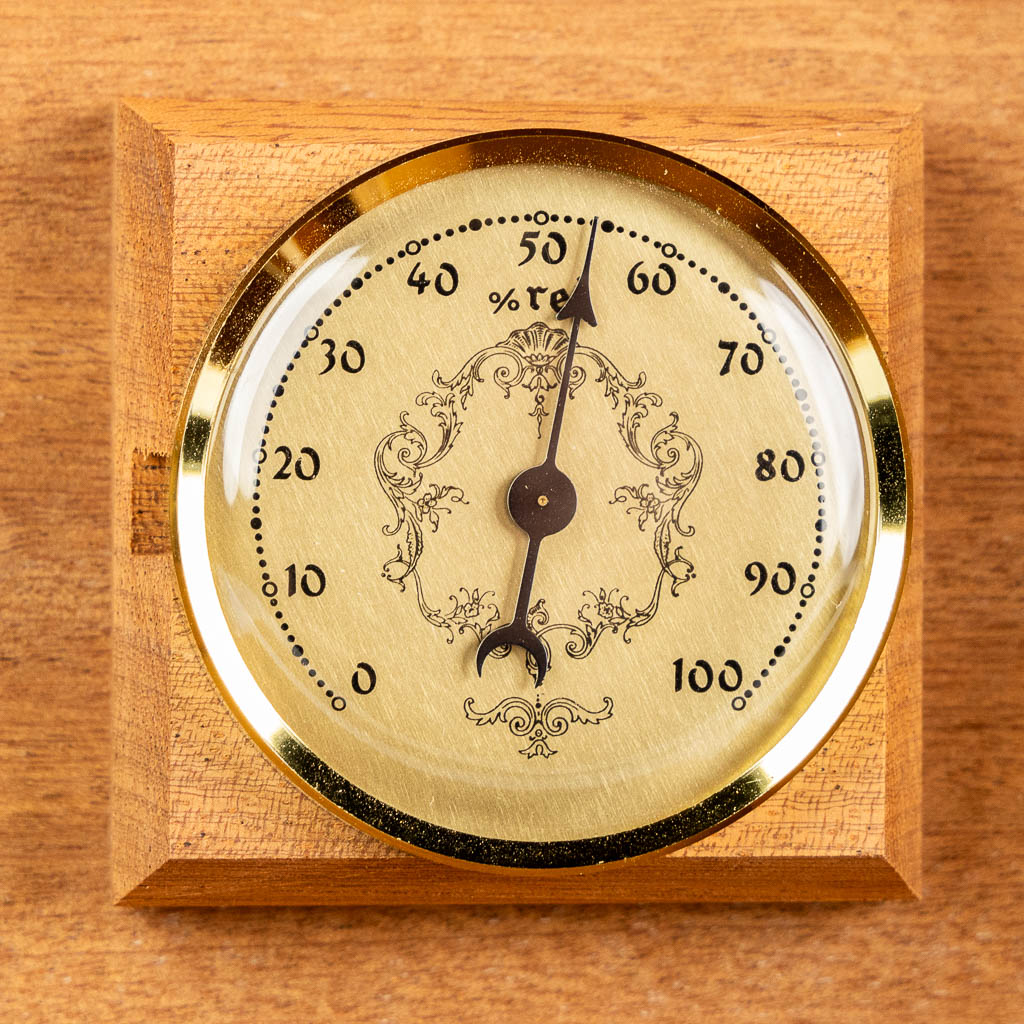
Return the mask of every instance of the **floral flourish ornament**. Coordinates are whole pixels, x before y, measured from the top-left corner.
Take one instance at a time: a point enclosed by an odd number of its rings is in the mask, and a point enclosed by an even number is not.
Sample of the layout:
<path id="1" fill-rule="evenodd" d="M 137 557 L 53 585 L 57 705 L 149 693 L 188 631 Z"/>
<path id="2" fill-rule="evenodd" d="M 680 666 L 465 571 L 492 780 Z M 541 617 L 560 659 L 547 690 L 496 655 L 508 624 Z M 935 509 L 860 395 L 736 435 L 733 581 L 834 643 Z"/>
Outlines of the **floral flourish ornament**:
<path id="1" fill-rule="evenodd" d="M 533 704 L 521 696 L 506 697 L 488 711 L 478 711 L 471 696 L 464 703 L 465 716 L 478 726 L 500 722 L 507 724 L 513 736 L 528 739 L 527 746 L 518 751 L 529 759 L 539 755 L 548 758 L 559 752 L 550 746 L 548 739 L 565 735 L 571 723 L 597 724 L 612 717 L 613 700 L 606 696 L 600 709 L 591 711 L 569 698 L 563 697 L 554 698 L 542 704 L 539 695 Z"/>
<path id="2" fill-rule="evenodd" d="M 435 370 L 431 378 L 434 389 L 417 395 L 415 405 L 428 413 L 439 431 L 433 440 L 403 411 L 398 428 L 380 440 L 373 459 L 377 480 L 393 509 L 394 521 L 381 527 L 384 535 L 397 538 L 396 554 L 382 564 L 382 576 L 403 591 L 411 581 L 423 619 L 447 633 L 447 643 L 468 632 L 480 640 L 500 618 L 493 591 L 465 588 L 450 596 L 447 611 L 428 600 L 418 566 L 423 550 L 425 526 L 436 533 L 444 518 L 468 503 L 462 487 L 426 480 L 426 472 L 438 466 L 454 447 L 476 387 L 488 380 L 508 399 L 516 387 L 534 394 L 531 415 L 541 436 L 549 393 L 559 387 L 568 343 L 566 332 L 540 322 L 512 331 L 504 341 L 475 352 L 450 379 Z M 684 506 L 701 479 L 703 452 L 695 439 L 680 429 L 676 412 L 645 443 L 640 436 L 641 428 L 664 403 L 660 395 L 645 390 L 645 374 L 629 379 L 599 350 L 580 344 L 569 378 L 570 398 L 592 377 L 618 416 L 618 432 L 630 455 L 653 474 L 653 480 L 615 487 L 608 504 L 623 504 L 644 533 L 651 527 L 653 552 L 659 568 L 649 599 L 640 607 L 615 588 L 586 589 L 575 622 L 552 622 L 543 597 L 529 610 L 528 623 L 548 649 L 554 633 L 565 633 L 564 652 L 573 659 L 588 657 L 604 631 L 620 634 L 627 644 L 632 630 L 652 621 L 666 585 L 673 596 L 696 575 L 694 565 L 685 555 L 683 541 L 695 533 L 683 516 Z M 495 656 L 508 656 L 508 646 L 496 649 Z"/>

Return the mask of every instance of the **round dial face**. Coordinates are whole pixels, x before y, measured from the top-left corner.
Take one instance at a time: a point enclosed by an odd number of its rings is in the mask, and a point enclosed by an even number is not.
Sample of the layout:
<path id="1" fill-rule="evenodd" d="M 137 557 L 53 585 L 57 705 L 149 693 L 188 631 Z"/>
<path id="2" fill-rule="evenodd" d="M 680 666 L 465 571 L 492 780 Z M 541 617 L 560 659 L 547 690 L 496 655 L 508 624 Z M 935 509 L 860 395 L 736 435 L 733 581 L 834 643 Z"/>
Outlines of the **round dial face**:
<path id="1" fill-rule="evenodd" d="M 676 156 L 623 140 L 577 133 L 519 132 L 466 139 L 411 155 L 354 182 L 313 209 L 258 262 L 218 320 L 193 381 L 182 422 L 174 514 L 183 595 L 209 666 L 235 712 L 280 768 L 327 806 L 383 837 L 435 856 L 515 869 L 579 867 L 636 856 L 699 837 L 747 809 L 801 766 L 844 714 L 879 653 L 902 580 L 907 506 L 903 448 L 888 380 L 861 316 L 820 259 L 781 219 L 734 185 Z"/>

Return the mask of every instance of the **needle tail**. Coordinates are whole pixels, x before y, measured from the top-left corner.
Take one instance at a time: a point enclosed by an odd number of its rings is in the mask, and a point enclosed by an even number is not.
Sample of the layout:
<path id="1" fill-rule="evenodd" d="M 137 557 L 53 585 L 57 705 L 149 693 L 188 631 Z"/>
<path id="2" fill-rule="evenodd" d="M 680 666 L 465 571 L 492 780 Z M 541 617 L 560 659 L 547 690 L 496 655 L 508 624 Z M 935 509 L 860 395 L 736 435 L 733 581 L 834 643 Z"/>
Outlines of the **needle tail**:
<path id="1" fill-rule="evenodd" d="M 520 647 L 533 657 L 537 667 L 536 686 L 540 686 L 548 669 L 548 657 L 546 648 L 538 636 L 526 626 L 517 622 L 514 622 L 494 630 L 483 639 L 478 648 L 476 662 L 478 675 L 482 676 L 483 666 L 488 656 L 498 647 L 507 645 Z"/>

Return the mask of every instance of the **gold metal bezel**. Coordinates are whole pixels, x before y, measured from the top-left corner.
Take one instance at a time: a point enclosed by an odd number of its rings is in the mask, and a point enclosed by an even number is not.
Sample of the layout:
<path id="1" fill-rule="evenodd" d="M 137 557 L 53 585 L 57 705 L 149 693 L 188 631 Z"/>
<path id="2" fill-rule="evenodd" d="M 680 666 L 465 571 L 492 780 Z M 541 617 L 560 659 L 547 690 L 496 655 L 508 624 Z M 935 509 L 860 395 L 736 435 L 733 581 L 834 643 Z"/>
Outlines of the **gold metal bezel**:
<path id="1" fill-rule="evenodd" d="M 903 584 L 909 552 L 911 513 L 908 458 L 898 406 L 877 344 L 856 303 L 826 262 L 792 226 L 757 198 L 718 173 L 669 151 L 620 137 L 569 130 L 523 129 L 464 137 L 422 149 L 374 169 L 333 192 L 291 225 L 249 269 L 212 325 L 186 392 L 176 438 L 170 503 L 173 552 L 181 599 L 206 665 L 231 711 L 273 764 L 306 793 L 351 824 L 398 847 L 439 860 L 478 868 L 517 871 L 578 870 L 671 850 L 720 829 L 777 790 L 813 756 L 840 723 L 873 670 L 891 626 Z M 461 833 L 407 815 L 356 789 L 300 741 L 252 680 L 221 671 L 230 660 L 222 632 L 214 639 L 201 616 L 221 613 L 215 591 L 193 568 L 206 552 L 204 490 L 216 412 L 254 324 L 280 289 L 292 280 L 307 258 L 336 232 L 368 210 L 420 184 L 476 168 L 520 163 L 580 166 L 619 173 L 681 193 L 720 215 L 759 243 L 793 276 L 841 341 L 860 396 L 870 436 L 868 499 L 877 509 L 873 549 L 864 598 L 849 631 L 841 659 L 812 702 L 765 757 L 716 794 L 665 819 L 615 835 L 557 842 L 503 840 Z M 178 501 L 186 487 L 192 500 Z"/>

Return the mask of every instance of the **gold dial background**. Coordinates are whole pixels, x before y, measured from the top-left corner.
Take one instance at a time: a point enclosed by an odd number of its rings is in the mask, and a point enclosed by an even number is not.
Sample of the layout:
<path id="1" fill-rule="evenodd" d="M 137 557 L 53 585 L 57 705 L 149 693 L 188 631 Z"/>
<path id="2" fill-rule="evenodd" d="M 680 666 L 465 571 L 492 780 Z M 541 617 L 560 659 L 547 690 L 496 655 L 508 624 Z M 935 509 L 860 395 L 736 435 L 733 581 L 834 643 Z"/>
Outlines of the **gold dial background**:
<path id="1" fill-rule="evenodd" d="M 541 843 L 616 834 L 650 825 L 711 798 L 760 763 L 809 706 L 840 656 L 865 591 L 877 518 L 867 496 L 875 486 L 863 410 L 837 337 L 776 261 L 732 224 L 672 191 L 616 175 L 573 167 L 516 165 L 479 169 L 423 184 L 362 213 L 318 251 L 267 308 L 228 371 L 200 380 L 196 395 L 217 412 L 210 456 L 204 464 L 208 558 L 231 636 L 259 688 L 301 744 L 351 783 L 403 814 L 468 835 Z M 446 236 L 416 256 L 431 279 L 442 260 L 459 267 L 460 289 L 450 298 L 408 287 L 411 257 L 376 275 L 325 321 L 320 337 L 359 339 L 367 354 L 362 373 L 324 375 L 318 338 L 293 359 L 307 329 L 353 277 L 417 239 L 479 217 L 519 214 L 538 209 L 598 217 L 674 243 L 729 285 L 777 335 L 781 351 L 806 389 L 827 460 L 823 494 L 829 522 L 814 591 L 785 655 L 740 712 L 717 686 L 702 694 L 673 691 L 673 659 L 741 662 L 745 693 L 786 633 L 813 555 L 817 498 L 807 425 L 784 370 L 767 345 L 763 373 L 721 375 L 720 339 L 764 343 L 749 315 L 684 263 L 674 262 L 679 285 L 671 296 L 630 294 L 625 274 L 641 258 L 650 274 L 661 257 L 651 247 L 620 233 L 599 233 L 591 284 L 600 326 L 581 329 L 580 343 L 602 351 L 628 379 L 643 374 L 665 405 L 650 412 L 647 438 L 675 412 L 703 451 L 703 473 L 683 515 L 695 533 L 682 544 L 697 573 L 672 597 L 666 585 L 655 620 L 632 632 L 630 644 L 608 631 L 587 659 L 570 660 L 552 635 L 553 666 L 539 699 L 565 696 L 594 711 L 611 697 L 614 715 L 598 724 L 577 724 L 555 742 L 556 755 L 526 759 L 504 725 L 475 726 L 461 710 L 468 696 L 482 710 L 511 695 L 536 696 L 518 651 L 474 674 L 475 637 L 468 631 L 451 643 L 421 615 L 411 588 L 403 594 L 380 573 L 395 544 L 380 530 L 394 515 L 373 475 L 373 451 L 405 411 L 430 437 L 431 417 L 414 403 L 437 371 L 450 378 L 472 354 L 539 320 L 554 325 L 551 307 L 527 311 L 525 284 L 572 289 L 582 258 L 587 228 L 558 224 L 570 248 L 562 264 L 518 267 L 523 222 Z M 430 603 L 444 606 L 459 587 L 493 592 L 502 623 L 511 617 L 527 540 L 509 520 L 503 499 L 512 476 L 543 458 L 549 419 L 537 437 L 532 392 L 515 388 L 507 401 L 486 372 L 468 402 L 460 439 L 427 479 L 460 487 L 467 498 L 426 535 L 421 567 Z M 616 486 L 654 481 L 617 437 L 617 416 L 583 357 L 589 378 L 568 405 L 559 460 L 580 495 L 577 516 L 565 532 L 544 541 L 533 595 L 544 599 L 553 620 L 573 622 L 584 591 L 616 587 L 640 607 L 649 599 L 658 568 L 648 532 L 612 498 Z M 282 591 L 284 565 L 317 562 L 329 575 L 323 597 L 282 600 L 290 630 L 312 664 L 348 702 L 338 713 L 293 656 L 261 592 L 251 522 L 253 466 L 272 392 L 290 362 L 267 445 L 315 446 L 324 466 L 316 481 L 261 481 L 259 505 L 267 570 Z M 754 455 L 766 447 L 804 452 L 808 472 L 798 484 L 756 482 Z M 752 598 L 742 568 L 755 558 L 770 567 L 786 559 L 798 570 L 797 591 L 783 599 L 767 589 Z M 358 661 L 373 664 L 379 681 L 373 694 L 355 697 L 346 683 Z M 517 286 L 521 309 L 493 312 L 488 294 Z"/>

